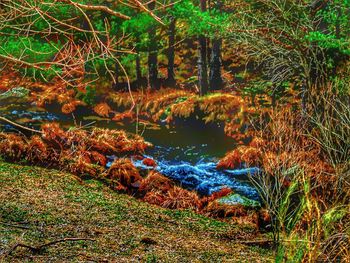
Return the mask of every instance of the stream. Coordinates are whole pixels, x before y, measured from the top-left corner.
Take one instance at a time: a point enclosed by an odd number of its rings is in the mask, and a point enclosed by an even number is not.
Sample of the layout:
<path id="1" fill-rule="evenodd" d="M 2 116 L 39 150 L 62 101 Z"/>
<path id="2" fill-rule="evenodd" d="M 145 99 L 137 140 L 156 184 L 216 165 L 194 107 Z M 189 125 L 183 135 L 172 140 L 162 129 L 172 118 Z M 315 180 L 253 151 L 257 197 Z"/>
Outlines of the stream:
<path id="1" fill-rule="evenodd" d="M 128 132 L 137 133 L 143 136 L 145 140 L 151 142 L 154 146 L 145 152 L 145 157 L 155 160 L 157 164 L 156 168 L 146 166 L 139 160 L 133 160 L 135 166 L 142 170 L 155 169 L 164 175 L 172 179 L 186 189 L 197 191 L 200 195 L 209 195 L 225 187 L 231 188 L 236 193 L 220 201 L 224 203 L 231 204 L 241 203 L 258 206 L 259 196 L 256 190 L 250 183 L 247 174 L 255 174 L 259 172 L 258 168 L 243 168 L 236 170 L 217 170 L 216 165 L 220 157 L 235 147 L 236 142 L 224 134 L 224 129 L 220 123 L 205 124 L 199 120 L 177 120 L 171 125 L 163 123 L 155 124 L 142 121 L 137 124 L 128 122 L 119 123 L 91 115 L 87 110 L 81 109 L 75 115 L 65 115 L 55 106 L 50 107 L 45 110 L 23 104 L 11 104 L 7 105 L 0 101 L 0 111 L 2 116 L 32 128 L 38 128 L 42 122 L 58 122 L 67 129 L 75 124 L 85 125 L 93 122 L 93 126 L 112 129 L 122 129 Z M 11 125 L 1 123 L 1 128 L 7 130 L 14 130 Z M 113 161 L 115 156 L 109 156 L 109 166 Z"/>

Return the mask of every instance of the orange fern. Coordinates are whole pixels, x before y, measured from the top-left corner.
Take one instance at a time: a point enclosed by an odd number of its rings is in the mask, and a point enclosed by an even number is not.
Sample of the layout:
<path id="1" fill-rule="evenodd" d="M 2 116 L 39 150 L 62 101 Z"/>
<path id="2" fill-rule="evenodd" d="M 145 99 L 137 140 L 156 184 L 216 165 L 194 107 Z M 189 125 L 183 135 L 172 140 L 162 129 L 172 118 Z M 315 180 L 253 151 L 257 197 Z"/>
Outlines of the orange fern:
<path id="1" fill-rule="evenodd" d="M 130 160 L 131 159 L 121 158 L 116 160 L 115 160 L 111 166 L 108 170 L 105 175 L 108 178 L 129 189 L 134 188 L 135 183 L 140 183 L 142 182 L 142 178 L 136 168 Z"/>
<path id="2" fill-rule="evenodd" d="M 112 111 L 112 110 L 108 104 L 104 102 L 105 103 L 100 103 L 96 105 L 93 109 L 99 116 L 105 117 L 109 117 L 109 115 Z"/>

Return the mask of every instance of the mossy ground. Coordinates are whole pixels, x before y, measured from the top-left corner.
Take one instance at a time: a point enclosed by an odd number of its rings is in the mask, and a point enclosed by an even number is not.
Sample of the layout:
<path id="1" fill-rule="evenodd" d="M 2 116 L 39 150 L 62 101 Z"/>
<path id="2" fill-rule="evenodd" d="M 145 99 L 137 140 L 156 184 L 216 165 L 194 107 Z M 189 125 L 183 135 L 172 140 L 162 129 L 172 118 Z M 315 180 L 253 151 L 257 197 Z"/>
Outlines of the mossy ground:
<path id="1" fill-rule="evenodd" d="M 0 262 L 270 262 L 272 258 L 272 252 L 258 247 L 247 246 L 237 243 L 235 239 L 243 238 L 248 239 L 252 236 L 256 237 L 254 230 L 247 228 L 243 229 L 237 225 L 208 218 L 189 211 L 170 210 L 164 209 L 144 203 L 130 196 L 115 192 L 96 180 L 88 180 L 82 181 L 73 175 L 57 171 L 34 167 L 17 165 L 0 162 Z M 66 237 L 92 238 L 96 241 L 63 242 L 49 247 L 41 253 L 35 255 L 27 249 L 18 248 L 10 256 L 6 253 L 15 243 L 22 243 L 36 245 Z"/>

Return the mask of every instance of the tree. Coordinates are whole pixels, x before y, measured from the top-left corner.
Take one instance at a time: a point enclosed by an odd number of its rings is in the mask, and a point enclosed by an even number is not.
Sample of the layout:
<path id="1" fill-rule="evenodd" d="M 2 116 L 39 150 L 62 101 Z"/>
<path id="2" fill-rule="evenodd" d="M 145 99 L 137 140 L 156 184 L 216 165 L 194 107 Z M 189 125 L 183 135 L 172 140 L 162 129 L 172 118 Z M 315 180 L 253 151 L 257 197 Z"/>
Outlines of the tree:
<path id="1" fill-rule="evenodd" d="M 45 1 L 5 0 L 0 2 L 0 40 L 2 44 L 0 48 L 0 66 L 4 67 L 8 65 L 22 73 L 33 77 L 48 80 L 57 77 L 65 81 L 69 87 L 83 87 L 87 84 L 81 81 L 91 82 L 98 79 L 103 74 L 115 81 L 116 75 L 116 70 L 125 73 L 122 66 L 116 67 L 120 54 L 127 53 L 125 49 L 120 49 L 121 42 L 116 33 L 120 31 L 123 21 L 132 19 L 127 13 L 144 13 L 156 20 L 161 20 L 139 0 L 130 0 L 124 5 L 119 5 L 103 0 L 93 0 L 87 4 L 72 0 L 62 1 L 49 0 Z"/>
<path id="2" fill-rule="evenodd" d="M 205 36 L 206 35 L 200 34 L 198 37 L 198 81 L 200 93 L 201 96 L 205 95 L 208 91 L 208 87 L 207 56 L 207 40 Z M 206 0 L 200 0 L 200 9 L 202 12 L 206 12 L 207 8 L 207 4 Z"/>
<path id="3" fill-rule="evenodd" d="M 221 72 L 221 48 L 222 40 L 220 39 L 214 39 L 212 43 L 212 48 L 210 66 L 210 71 L 209 78 L 210 88 L 211 92 L 212 90 L 221 89 L 223 86 L 223 82 Z"/>
<path id="4" fill-rule="evenodd" d="M 149 87 L 152 89 L 159 89 L 160 85 L 158 78 L 158 56 L 156 34 L 156 30 L 157 30 L 156 26 L 150 26 L 148 34 L 149 38 L 148 55 L 148 69 Z M 148 8 L 152 11 L 154 10 L 156 3 L 157 2 L 153 1 L 148 4 Z"/>
<path id="5" fill-rule="evenodd" d="M 174 68 L 175 50 L 175 42 L 176 24 L 176 20 L 173 14 L 170 18 L 170 20 L 168 32 L 168 49 L 167 54 L 168 60 L 167 73 L 167 78 L 166 82 L 168 86 L 173 86 L 176 84 Z"/>
<path id="6" fill-rule="evenodd" d="M 222 39 L 218 37 L 215 37 L 212 42 L 212 47 L 210 63 L 210 67 L 209 80 L 210 90 L 221 89 L 223 86 L 223 82 L 221 72 L 221 51 Z M 222 5 L 222 1 L 218 0 L 216 2 L 216 7 L 221 13 Z"/>
<path id="7" fill-rule="evenodd" d="M 142 83 L 142 73 L 141 69 L 140 52 L 140 48 L 139 50 L 138 46 L 141 40 L 139 34 L 136 38 L 136 50 L 135 48 L 136 54 L 135 64 L 136 74 L 136 82 L 137 86 L 140 86 Z"/>
<path id="8" fill-rule="evenodd" d="M 264 1 L 247 0 L 236 9 L 235 18 L 231 20 L 233 25 L 228 30 L 232 40 L 246 47 L 249 53 L 262 68 L 264 76 L 273 83 L 272 87 L 277 87 L 286 81 L 293 81 L 300 90 L 303 101 L 303 107 L 306 111 L 307 98 L 312 89 L 321 90 L 332 77 L 332 73 L 344 59 L 349 57 L 350 51 L 349 44 L 350 2 L 338 0 L 332 1 L 286 1 L 282 0 Z M 340 38 L 336 38 L 337 33 L 341 32 Z M 342 16 L 338 18 L 340 8 Z M 341 54 L 341 60 L 335 54 Z"/>

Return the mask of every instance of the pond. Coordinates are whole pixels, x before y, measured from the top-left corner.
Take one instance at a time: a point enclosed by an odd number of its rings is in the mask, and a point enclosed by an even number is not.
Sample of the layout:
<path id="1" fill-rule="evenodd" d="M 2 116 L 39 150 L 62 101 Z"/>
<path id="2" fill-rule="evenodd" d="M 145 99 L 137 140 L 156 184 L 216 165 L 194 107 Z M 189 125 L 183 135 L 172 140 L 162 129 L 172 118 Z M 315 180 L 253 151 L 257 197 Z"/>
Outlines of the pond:
<path id="1" fill-rule="evenodd" d="M 38 128 L 42 122 L 59 122 L 63 127 L 67 128 L 77 124 L 112 129 L 121 129 L 141 135 L 155 146 L 146 151 L 145 156 L 155 160 L 157 164 L 156 168 L 146 166 L 139 160 L 133 160 L 134 164 L 142 170 L 155 169 L 164 175 L 176 181 L 184 188 L 197 191 L 200 195 L 209 195 L 225 187 L 231 188 L 237 195 L 224 199 L 226 203 L 242 203 L 246 197 L 252 200 L 260 200 L 257 191 L 248 181 L 248 173 L 254 174 L 258 173 L 258 168 L 244 168 L 237 170 L 217 170 L 216 165 L 220 157 L 235 147 L 236 143 L 233 139 L 224 134 L 223 125 L 219 123 L 205 124 L 197 119 L 177 120 L 170 125 L 162 122 L 156 124 L 141 120 L 137 123 L 125 122 L 119 123 L 103 118 L 93 116 L 91 111 L 81 107 L 74 115 L 64 115 L 58 106 L 52 105 L 45 110 L 31 106 L 26 103 L 8 104 L 2 102 L 0 110 L 2 116 L 32 128 Z M 14 128 L 7 124 L 2 124 L 5 129 L 10 130 Z M 115 156 L 109 156 L 110 163 L 114 161 Z"/>

